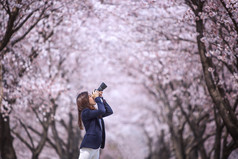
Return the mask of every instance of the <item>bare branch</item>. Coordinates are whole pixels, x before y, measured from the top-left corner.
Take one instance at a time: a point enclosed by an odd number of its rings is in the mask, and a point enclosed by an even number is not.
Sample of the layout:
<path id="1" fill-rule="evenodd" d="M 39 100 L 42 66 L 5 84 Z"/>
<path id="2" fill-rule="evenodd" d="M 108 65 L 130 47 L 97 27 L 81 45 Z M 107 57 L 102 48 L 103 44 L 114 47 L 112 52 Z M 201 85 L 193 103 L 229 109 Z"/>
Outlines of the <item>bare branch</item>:
<path id="1" fill-rule="evenodd" d="M 32 109 L 36 116 L 42 126 L 44 125 L 42 121 L 39 116 L 39 115 L 36 110 L 37 109 L 33 108 Z"/>
<path id="2" fill-rule="evenodd" d="M 8 0 L 6 0 L 6 5 L 2 2 L 4 1 L 0 1 L 0 2 L 4 9 L 10 17 L 11 13 L 9 6 Z"/>
<path id="3" fill-rule="evenodd" d="M 32 147 L 34 150 L 34 145 L 33 140 L 25 124 L 19 119 L 18 119 L 20 123 L 23 127 L 26 132 L 28 137 L 29 137 Z"/>
<path id="4" fill-rule="evenodd" d="M 22 137 L 20 136 L 22 135 L 20 135 L 14 131 L 12 130 L 11 132 L 15 135 L 16 135 L 17 138 L 21 140 L 21 142 L 23 142 L 32 152 L 33 150 L 33 149 L 27 141 Z"/>
<path id="5" fill-rule="evenodd" d="M 14 23 L 17 17 L 19 12 L 19 8 L 17 8 L 15 7 L 11 13 L 11 16 L 10 14 L 9 18 L 6 31 L 4 35 L 3 39 L 1 39 L 0 44 L 0 52 L 6 47 L 10 40 L 14 32 L 13 26 L 14 28 Z M 0 54 L 2 56 L 1 54 L 3 53 Z"/>
<path id="6" fill-rule="evenodd" d="M 40 9 L 41 8 L 38 8 L 32 11 L 32 12 L 27 15 L 29 16 L 25 16 L 27 17 L 23 20 L 22 21 L 14 30 L 14 32 L 18 31 L 25 23 L 33 14 L 34 13 Z"/>
<path id="7" fill-rule="evenodd" d="M 42 134 L 30 126 L 27 127 L 33 132 L 39 136 L 43 135 Z M 48 136 L 47 139 L 46 139 L 49 144 L 56 150 L 56 146 L 55 145 Z"/>
<path id="8" fill-rule="evenodd" d="M 27 36 L 25 35 L 29 35 L 28 34 L 38 23 L 41 19 L 43 19 L 49 15 L 47 15 L 43 16 L 46 9 L 43 9 L 43 10 L 38 18 L 35 22 L 36 23 L 33 23 L 23 35 L 12 42 L 11 45 L 13 46 L 17 43 L 22 40 Z"/>

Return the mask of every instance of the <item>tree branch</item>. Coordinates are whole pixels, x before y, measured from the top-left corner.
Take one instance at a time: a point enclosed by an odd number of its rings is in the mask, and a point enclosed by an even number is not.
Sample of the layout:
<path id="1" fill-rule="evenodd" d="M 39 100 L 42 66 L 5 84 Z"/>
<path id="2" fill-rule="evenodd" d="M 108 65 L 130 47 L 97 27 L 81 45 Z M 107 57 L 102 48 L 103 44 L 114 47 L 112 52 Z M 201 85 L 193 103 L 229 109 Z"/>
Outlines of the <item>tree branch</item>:
<path id="1" fill-rule="evenodd" d="M 236 20 L 234 19 L 232 14 L 226 6 L 225 2 L 223 1 L 225 0 L 220 0 L 220 1 L 227 12 L 233 23 L 237 34 L 238 34 L 238 26 Z"/>
<path id="2" fill-rule="evenodd" d="M 36 130 L 30 126 L 27 127 L 33 132 L 39 136 L 41 136 L 43 135 Z M 57 150 L 55 145 L 48 136 L 47 139 L 46 139 L 49 144 L 56 150 Z"/>
<path id="3" fill-rule="evenodd" d="M 3 3 L 3 1 L 0 1 L 0 2 L 4 9 L 10 17 L 11 13 L 9 6 L 8 0 L 6 0 L 6 4 Z"/>
<path id="4" fill-rule="evenodd" d="M 27 17 L 23 20 L 22 21 L 14 30 L 14 32 L 18 31 L 25 23 L 33 14 L 34 13 L 40 9 L 41 8 L 38 8 L 34 10 L 30 13 L 29 13 Z"/>
<path id="5" fill-rule="evenodd" d="M 48 16 L 48 15 L 43 16 L 46 9 L 47 8 L 43 9 L 43 10 L 38 18 L 35 22 L 36 23 L 33 23 L 23 35 L 12 42 L 11 45 L 13 46 L 20 41 L 26 37 L 26 34 L 27 36 L 29 32 L 37 25 L 40 20 Z"/>
<path id="6" fill-rule="evenodd" d="M 29 137 L 33 150 L 35 146 L 34 145 L 33 140 L 25 124 L 24 125 L 20 119 L 18 119 L 20 123 L 23 127 L 26 132 L 28 137 Z"/>
<path id="7" fill-rule="evenodd" d="M 19 12 L 19 8 L 17 8 L 15 7 L 9 16 L 9 18 L 6 31 L 4 35 L 3 39 L 1 39 L 0 44 L 0 52 L 1 54 L 0 54 L 2 57 L 2 52 L 1 51 L 6 47 L 10 40 L 14 32 L 13 26 L 14 28 L 14 23 L 17 17 Z"/>
<path id="8" fill-rule="evenodd" d="M 32 152 L 33 150 L 33 149 L 27 141 L 22 137 L 20 136 L 22 135 L 20 135 L 14 131 L 12 130 L 11 132 L 15 135 L 16 135 L 17 138 L 21 140 L 21 142 L 23 142 Z"/>

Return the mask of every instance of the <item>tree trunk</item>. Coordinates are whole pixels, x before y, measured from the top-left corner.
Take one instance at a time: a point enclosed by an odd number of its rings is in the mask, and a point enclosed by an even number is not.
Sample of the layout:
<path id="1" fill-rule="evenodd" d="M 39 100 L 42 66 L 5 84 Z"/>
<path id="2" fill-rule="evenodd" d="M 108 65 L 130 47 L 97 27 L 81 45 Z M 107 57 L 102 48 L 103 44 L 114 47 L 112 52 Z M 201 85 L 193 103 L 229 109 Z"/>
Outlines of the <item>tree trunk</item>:
<path id="1" fill-rule="evenodd" d="M 171 113 L 168 114 L 168 118 L 169 122 L 167 123 L 170 123 L 169 126 L 171 128 L 169 128 L 171 136 L 171 141 L 172 141 L 175 153 L 176 159 L 186 159 L 186 158 L 183 142 L 182 132 L 179 130 L 178 129 L 176 133 L 175 130 L 176 129 L 174 129 L 172 124 L 171 123 L 173 123 L 172 118 L 173 114 Z"/>
<path id="2" fill-rule="evenodd" d="M 10 126 L 9 122 L 10 118 L 8 117 L 4 118 L 8 121 L 4 121 L 4 119 L 2 115 L 1 111 L 2 101 L 3 92 L 2 79 L 2 65 L 0 62 L 0 159 L 16 159 L 16 156 L 15 151 L 13 147 L 13 137 L 11 135 L 10 130 Z"/>
<path id="3" fill-rule="evenodd" d="M 33 152 L 32 159 L 38 159 L 39 155 L 39 153 L 34 153 Z"/>
<path id="4" fill-rule="evenodd" d="M 173 144 L 175 153 L 176 159 L 186 159 L 186 156 L 183 149 L 185 147 L 183 147 L 181 139 L 179 139 L 174 133 L 173 135 L 171 134 L 172 137 L 171 137 Z"/>
<path id="5" fill-rule="evenodd" d="M 186 157 L 186 159 L 198 159 L 198 148 L 197 147 L 193 149 Z"/>
<path id="6" fill-rule="evenodd" d="M 234 113 L 231 108 L 230 104 L 227 98 L 226 99 L 225 91 L 221 88 L 218 87 L 214 82 L 211 72 L 208 71 L 209 67 L 213 67 L 213 63 L 211 59 L 205 56 L 206 52 L 205 44 L 201 41 L 202 36 L 203 38 L 203 24 L 202 20 L 197 20 L 196 23 L 196 30 L 199 34 L 197 37 L 198 50 L 200 55 L 201 63 L 202 63 L 203 71 L 207 87 L 210 95 L 214 103 L 216 108 L 217 108 L 220 115 L 225 125 L 236 144 L 238 144 L 238 121 Z"/>
<path id="7" fill-rule="evenodd" d="M 1 159 L 16 159 L 16 156 L 15 151 L 13 147 L 13 138 L 10 133 L 9 117 L 6 117 L 4 118 L 8 120 L 6 121 L 4 121 L 4 119 L 1 113 L 0 114 L 0 149 Z"/>
<path id="8" fill-rule="evenodd" d="M 214 146 L 215 146 L 214 149 L 214 159 L 218 159 L 220 158 L 221 148 L 222 134 L 223 128 L 221 124 L 221 121 L 219 116 L 217 116 L 217 112 L 215 111 L 217 111 L 214 107 L 214 112 L 216 127 L 215 143 Z"/>

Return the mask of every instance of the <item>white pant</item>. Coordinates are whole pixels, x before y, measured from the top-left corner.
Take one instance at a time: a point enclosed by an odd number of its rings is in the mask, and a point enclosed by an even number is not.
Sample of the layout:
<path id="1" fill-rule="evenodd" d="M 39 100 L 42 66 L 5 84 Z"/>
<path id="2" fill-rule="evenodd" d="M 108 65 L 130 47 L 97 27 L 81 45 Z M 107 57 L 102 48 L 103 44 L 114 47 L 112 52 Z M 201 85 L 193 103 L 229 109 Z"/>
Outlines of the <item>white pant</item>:
<path id="1" fill-rule="evenodd" d="M 80 154 L 78 159 L 99 159 L 100 152 L 100 148 L 96 149 L 88 148 L 81 148 L 80 150 Z"/>

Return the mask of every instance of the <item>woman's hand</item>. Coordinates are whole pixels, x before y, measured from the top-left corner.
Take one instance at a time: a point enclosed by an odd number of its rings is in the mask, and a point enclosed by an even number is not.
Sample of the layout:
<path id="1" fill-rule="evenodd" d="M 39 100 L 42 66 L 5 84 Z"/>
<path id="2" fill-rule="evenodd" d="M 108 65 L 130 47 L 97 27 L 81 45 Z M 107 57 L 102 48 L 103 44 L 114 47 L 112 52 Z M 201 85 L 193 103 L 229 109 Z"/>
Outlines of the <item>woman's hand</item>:
<path id="1" fill-rule="evenodd" d="M 95 90 L 96 91 L 92 92 L 92 96 L 95 100 L 96 97 L 99 97 L 99 91 Z"/>
<path id="2" fill-rule="evenodd" d="M 99 97 L 102 97 L 103 93 L 103 91 L 99 91 Z"/>

